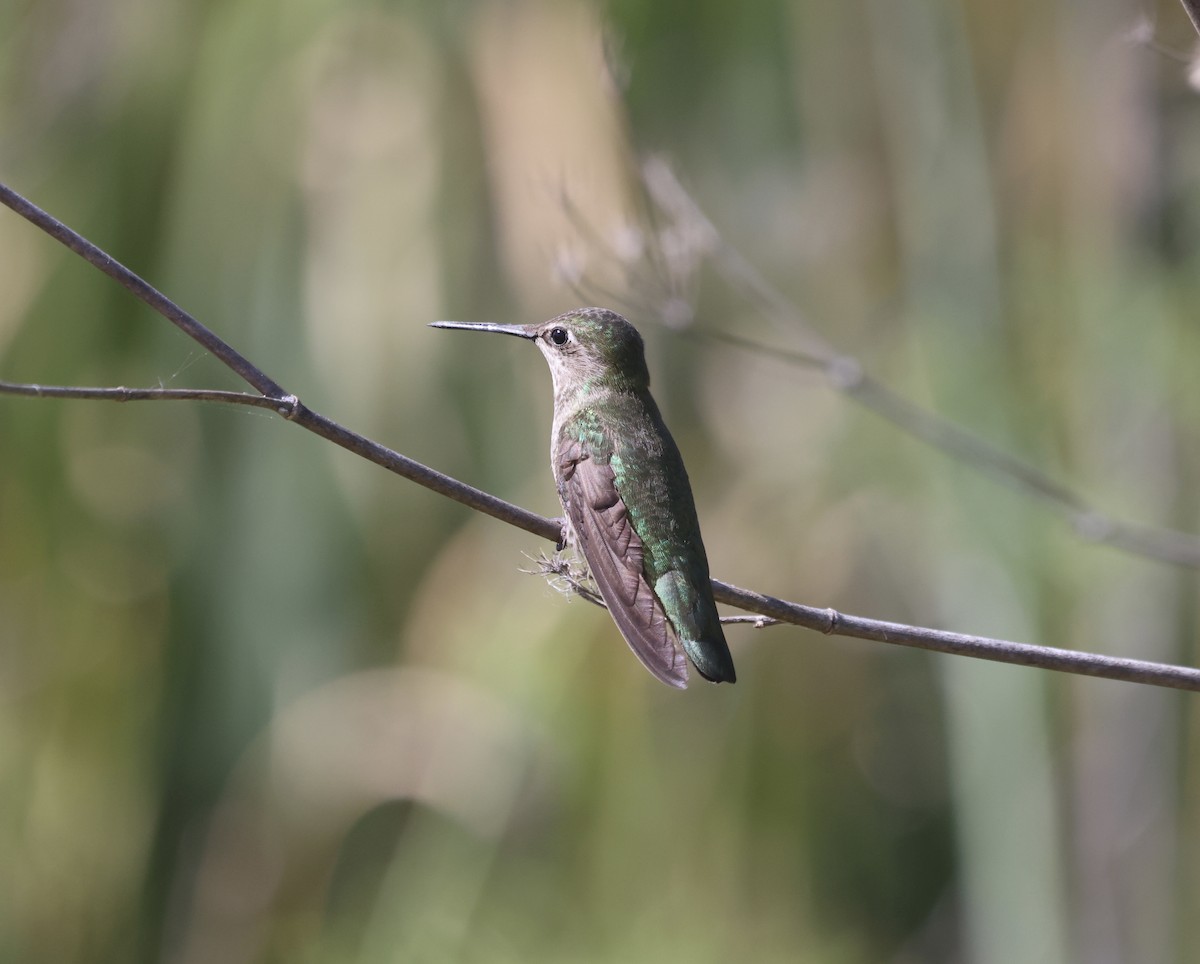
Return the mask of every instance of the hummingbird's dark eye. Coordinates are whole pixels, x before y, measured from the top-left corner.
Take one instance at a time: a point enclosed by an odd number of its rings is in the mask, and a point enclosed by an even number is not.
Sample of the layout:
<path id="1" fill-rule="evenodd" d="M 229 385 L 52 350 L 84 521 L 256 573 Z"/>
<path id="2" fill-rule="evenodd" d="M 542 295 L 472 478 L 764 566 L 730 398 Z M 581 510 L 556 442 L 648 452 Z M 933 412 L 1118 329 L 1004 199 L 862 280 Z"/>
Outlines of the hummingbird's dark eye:
<path id="1" fill-rule="evenodd" d="M 566 344 L 569 338 L 567 330 L 561 327 L 554 327 L 549 333 L 549 338 L 553 344 L 560 347 Z"/>

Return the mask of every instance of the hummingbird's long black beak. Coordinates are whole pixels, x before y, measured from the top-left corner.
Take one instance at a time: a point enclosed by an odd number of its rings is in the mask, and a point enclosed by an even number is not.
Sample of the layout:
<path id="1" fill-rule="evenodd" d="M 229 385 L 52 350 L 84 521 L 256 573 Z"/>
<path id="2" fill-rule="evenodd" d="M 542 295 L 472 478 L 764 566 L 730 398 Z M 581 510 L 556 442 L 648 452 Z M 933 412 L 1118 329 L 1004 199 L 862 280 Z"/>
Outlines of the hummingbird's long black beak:
<path id="1" fill-rule="evenodd" d="M 530 340 L 536 339 L 537 335 L 522 325 L 508 325 L 485 322 L 480 323 L 453 321 L 437 321 L 429 323 L 430 327 L 450 329 L 458 329 L 498 333 L 511 335 Z"/>

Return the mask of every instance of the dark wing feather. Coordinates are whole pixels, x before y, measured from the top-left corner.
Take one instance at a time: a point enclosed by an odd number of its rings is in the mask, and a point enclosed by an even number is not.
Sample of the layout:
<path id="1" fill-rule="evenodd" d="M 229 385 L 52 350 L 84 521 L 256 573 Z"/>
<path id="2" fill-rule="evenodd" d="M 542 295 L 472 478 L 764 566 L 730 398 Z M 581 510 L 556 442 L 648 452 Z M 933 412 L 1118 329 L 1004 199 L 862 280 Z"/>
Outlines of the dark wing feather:
<path id="1" fill-rule="evenodd" d="M 559 467 L 561 480 L 560 494 L 579 547 L 611 615 L 633 652 L 654 676 L 671 686 L 685 688 L 687 680 L 687 664 L 663 609 L 645 575 L 643 568 L 643 546 L 629 518 L 616 486 L 615 475 L 610 466 L 584 454 L 577 443 L 567 447 Z"/>

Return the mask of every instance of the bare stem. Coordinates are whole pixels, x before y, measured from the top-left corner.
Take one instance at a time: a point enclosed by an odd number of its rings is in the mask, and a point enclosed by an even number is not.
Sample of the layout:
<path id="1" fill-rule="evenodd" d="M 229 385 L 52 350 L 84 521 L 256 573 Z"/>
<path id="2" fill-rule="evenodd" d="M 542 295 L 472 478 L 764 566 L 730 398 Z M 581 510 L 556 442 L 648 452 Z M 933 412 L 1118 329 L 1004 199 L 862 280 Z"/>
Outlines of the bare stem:
<path id="1" fill-rule="evenodd" d="M 643 180 L 651 200 L 669 217 L 693 226 L 692 230 L 705 239 L 705 253 L 725 281 L 790 338 L 798 334 L 808 345 L 800 350 L 775 348 L 724 333 L 692 331 L 687 334 L 729 344 L 782 362 L 821 371 L 830 385 L 902 431 L 987 476 L 1042 502 L 1066 521 L 1078 537 L 1089 542 L 1105 544 L 1148 559 L 1191 568 L 1200 568 L 1200 538 L 1185 532 L 1116 519 L 1052 476 L 977 436 L 948 419 L 917 406 L 868 375 L 859 360 L 837 351 L 817 330 L 800 309 L 768 281 L 721 235 L 666 162 L 652 157 L 643 164 Z M 1191 12 L 1200 7 L 1200 0 L 1183 0 Z"/>
<path id="2" fill-rule="evenodd" d="M 0 382 L 0 393 L 38 397 L 92 398 L 122 401 L 188 399 L 270 408 L 290 421 L 401 476 L 477 510 L 555 543 L 561 534 L 561 520 L 543 517 L 461 482 L 357 434 L 310 409 L 166 297 L 95 246 L 1 183 L 0 201 L 116 280 L 144 303 L 175 324 L 263 394 L 259 397 L 242 393 L 184 389 L 85 388 Z M 1200 692 L 1200 669 L 1052 648 L 885 622 L 806 606 L 712 580 L 716 600 L 776 620 L 813 629 L 829 635 L 844 635 L 947 653 L 1090 676 Z"/>
<path id="3" fill-rule="evenodd" d="M 282 407 L 279 400 L 261 395 L 219 390 L 110 387 L 59 386 L 30 383 L 17 383 L 0 380 L 0 393 L 20 396 L 110 400 L 120 402 L 150 400 L 175 400 L 208 401 L 278 410 Z"/>
<path id="4" fill-rule="evenodd" d="M 280 386 L 214 333 L 160 292 L 98 247 L 4 184 L 0 182 L 0 201 L 117 282 L 219 359 L 265 396 L 280 397 L 286 394 Z"/>
<path id="5" fill-rule="evenodd" d="M 1180 0 L 1183 6 L 1190 19 L 1195 30 L 1200 34 L 1200 0 Z"/>

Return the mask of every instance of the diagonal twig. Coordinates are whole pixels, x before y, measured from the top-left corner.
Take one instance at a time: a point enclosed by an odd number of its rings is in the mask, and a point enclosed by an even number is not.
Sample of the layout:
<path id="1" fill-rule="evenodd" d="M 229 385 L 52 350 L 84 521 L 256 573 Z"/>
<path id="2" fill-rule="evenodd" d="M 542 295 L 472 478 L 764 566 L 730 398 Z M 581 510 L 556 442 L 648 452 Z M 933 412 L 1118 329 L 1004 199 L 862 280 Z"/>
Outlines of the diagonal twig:
<path id="1" fill-rule="evenodd" d="M 1183 7 L 1190 19 L 1195 30 L 1200 34 L 1200 0 L 1181 0 Z"/>
<path id="2" fill-rule="evenodd" d="M 311 410 L 190 315 L 120 263 L 8 187 L 0 183 L 0 201 L 113 278 L 142 301 L 175 324 L 263 394 L 256 396 L 243 393 L 185 389 L 80 388 L 0 382 L 0 393 L 37 397 L 100 398 L 120 401 L 190 399 L 271 408 L 286 419 L 393 472 L 463 504 L 555 543 L 561 536 L 561 520 L 543 517 L 461 482 L 379 444 Z M 716 600 L 764 616 L 832 635 L 843 635 L 947 653 L 1090 676 L 1200 692 L 1200 669 L 1027 644 L 875 620 L 787 601 L 713 580 Z"/>
<path id="3" fill-rule="evenodd" d="M 1049 474 L 972 433 L 951 420 L 916 405 L 869 375 L 858 360 L 837 350 L 814 327 L 799 309 L 722 236 L 664 159 L 651 157 L 642 165 L 642 179 L 652 202 L 671 218 L 693 226 L 693 231 L 703 239 L 703 255 L 711 262 L 724 280 L 791 338 L 798 334 L 808 345 L 800 350 L 775 348 L 729 334 L 699 330 L 686 331 L 692 337 L 723 342 L 753 353 L 822 372 L 830 385 L 906 433 L 991 478 L 1041 501 L 1064 519 L 1079 538 L 1092 543 L 1108 545 L 1148 559 L 1191 568 L 1200 568 L 1200 538 L 1186 532 L 1116 519 Z M 1184 0 L 1194 9 L 1200 8 L 1200 0 Z"/>
<path id="4" fill-rule="evenodd" d="M 119 402 L 149 400 L 178 400 L 223 402 L 230 404 L 273 409 L 279 409 L 279 400 L 261 395 L 217 390 L 113 387 L 58 386 L 33 383 L 19 383 L 0 380 L 0 393 L 20 396 L 110 400 Z"/>
<path id="5" fill-rule="evenodd" d="M 264 395 L 276 398 L 286 395 L 281 387 L 213 332 L 148 283 L 115 260 L 101 249 L 4 184 L 0 182 L 0 201 L 107 275 L 177 327 L 212 354 Z"/>

